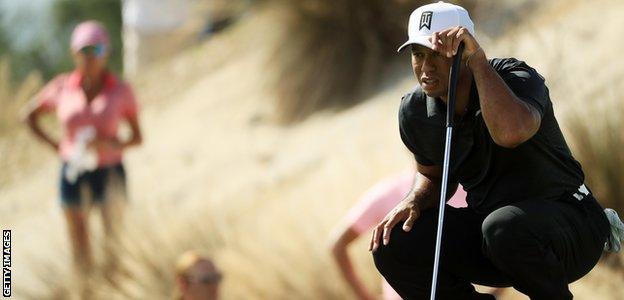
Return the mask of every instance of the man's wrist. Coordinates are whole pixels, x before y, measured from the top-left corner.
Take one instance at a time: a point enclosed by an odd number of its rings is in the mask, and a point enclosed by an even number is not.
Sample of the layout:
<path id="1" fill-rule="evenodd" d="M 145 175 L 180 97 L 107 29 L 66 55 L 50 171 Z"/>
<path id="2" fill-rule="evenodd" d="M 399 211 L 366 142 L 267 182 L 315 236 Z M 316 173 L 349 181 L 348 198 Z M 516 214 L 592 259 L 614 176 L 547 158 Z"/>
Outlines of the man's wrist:
<path id="1" fill-rule="evenodd" d="M 414 204 L 415 208 L 416 207 L 419 212 L 422 212 L 425 208 L 425 206 L 423 202 L 421 201 L 416 201 L 415 199 Z"/>
<path id="2" fill-rule="evenodd" d="M 487 58 L 483 49 L 481 48 L 480 48 L 466 60 L 466 65 L 474 74 L 474 72 L 478 72 L 481 67 L 488 65 L 487 60 Z"/>
<path id="3" fill-rule="evenodd" d="M 416 199 L 418 198 L 414 196 L 416 195 L 410 195 L 411 201 L 410 201 L 413 206 L 420 211 L 422 211 L 424 210 L 426 205 L 422 200 L 424 199 Z"/>

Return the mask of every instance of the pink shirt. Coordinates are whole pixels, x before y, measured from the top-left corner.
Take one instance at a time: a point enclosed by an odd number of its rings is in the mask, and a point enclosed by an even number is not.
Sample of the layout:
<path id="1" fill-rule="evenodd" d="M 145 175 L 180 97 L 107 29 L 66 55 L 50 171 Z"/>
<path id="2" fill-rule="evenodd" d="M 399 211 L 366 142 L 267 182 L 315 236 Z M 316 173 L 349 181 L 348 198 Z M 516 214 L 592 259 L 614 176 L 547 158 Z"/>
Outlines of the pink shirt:
<path id="1" fill-rule="evenodd" d="M 414 181 L 414 170 L 408 170 L 394 177 L 386 179 L 378 183 L 368 190 L 350 210 L 347 214 L 345 218 L 347 224 L 351 224 L 351 229 L 357 233 L 362 234 L 370 230 L 382 220 L 390 210 L 398 204 L 411 189 Z M 454 207 L 466 207 L 466 193 L 463 187 L 459 186 L 456 193 L 447 203 Z M 384 279 L 382 287 L 384 299 L 402 299 Z"/>
<path id="2" fill-rule="evenodd" d="M 123 120 L 136 119 L 138 112 L 138 106 L 130 86 L 110 73 L 105 73 L 103 90 L 87 104 L 86 96 L 81 87 L 82 76 L 79 72 L 75 71 L 71 73 L 58 75 L 43 88 L 35 98 L 39 107 L 47 111 L 55 111 L 63 129 L 63 135 L 60 142 L 59 153 L 64 161 L 68 160 L 74 150 L 76 133 L 82 128 L 91 126 L 95 129 L 97 137 L 101 139 L 109 139 L 117 136 L 119 124 Z M 119 163 L 122 159 L 121 150 L 106 150 L 98 149 L 98 167 L 107 166 Z"/>

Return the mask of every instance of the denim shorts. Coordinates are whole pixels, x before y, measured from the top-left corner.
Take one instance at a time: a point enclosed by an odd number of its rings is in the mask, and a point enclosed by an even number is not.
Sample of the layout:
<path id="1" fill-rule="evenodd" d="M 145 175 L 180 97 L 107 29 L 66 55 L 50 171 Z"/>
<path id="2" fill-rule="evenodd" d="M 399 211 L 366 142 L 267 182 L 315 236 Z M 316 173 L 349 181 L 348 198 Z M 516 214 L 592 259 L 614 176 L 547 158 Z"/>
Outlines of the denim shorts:
<path id="1" fill-rule="evenodd" d="M 79 175 L 74 183 L 66 179 L 67 163 L 64 162 L 61 169 L 60 188 L 60 196 L 61 204 L 65 207 L 78 207 L 82 205 L 86 199 L 82 199 L 84 194 L 81 191 L 81 189 L 88 189 L 92 197 L 93 202 L 97 203 L 101 203 L 107 200 L 107 194 L 111 188 L 119 189 L 125 196 L 126 190 L 126 177 L 124 168 L 121 163 L 115 165 L 100 167 L 92 171 L 88 171 Z"/>

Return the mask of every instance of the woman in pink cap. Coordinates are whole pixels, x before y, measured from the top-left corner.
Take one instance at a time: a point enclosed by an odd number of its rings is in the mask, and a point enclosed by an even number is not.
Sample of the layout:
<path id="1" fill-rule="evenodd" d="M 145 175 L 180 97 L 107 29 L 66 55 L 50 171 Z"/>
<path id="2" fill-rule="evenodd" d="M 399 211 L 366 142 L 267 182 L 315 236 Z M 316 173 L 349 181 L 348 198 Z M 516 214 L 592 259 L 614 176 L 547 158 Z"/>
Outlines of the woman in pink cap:
<path id="1" fill-rule="evenodd" d="M 90 199 L 101 209 L 105 231 L 109 238 L 113 230 L 113 221 L 111 217 L 113 213 L 113 198 L 125 198 L 125 174 L 122 162 L 122 153 L 126 148 L 140 144 L 142 140 L 138 119 L 138 106 L 131 88 L 128 84 L 118 78 L 107 69 L 107 62 L 110 46 L 108 34 L 100 23 L 93 21 L 87 21 L 80 24 L 74 29 L 71 39 L 71 50 L 75 66 L 72 72 L 55 76 L 36 96 L 25 117 L 25 121 L 36 137 L 48 145 L 59 154 L 62 161 L 60 181 L 60 198 L 68 226 L 75 261 L 80 270 L 89 270 L 91 263 L 91 252 L 87 228 L 88 210 L 85 205 L 85 200 Z M 42 130 L 38 122 L 41 114 L 54 112 L 62 127 L 62 137 L 58 140 Z M 123 121 L 129 125 L 131 133 L 128 139 L 118 139 L 118 128 Z M 85 194 L 92 197 L 86 198 Z"/>

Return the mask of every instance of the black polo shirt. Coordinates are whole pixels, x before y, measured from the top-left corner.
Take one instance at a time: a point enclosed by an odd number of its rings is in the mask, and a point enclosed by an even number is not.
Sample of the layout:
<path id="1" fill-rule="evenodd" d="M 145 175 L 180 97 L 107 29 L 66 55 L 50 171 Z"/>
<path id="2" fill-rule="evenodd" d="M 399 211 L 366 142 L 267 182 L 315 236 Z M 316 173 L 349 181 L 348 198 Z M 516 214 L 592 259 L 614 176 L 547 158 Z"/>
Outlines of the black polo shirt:
<path id="1" fill-rule="evenodd" d="M 467 200 L 469 207 L 480 213 L 488 213 L 507 204 L 530 199 L 556 199 L 566 192 L 575 192 L 584 180 L 584 174 L 579 163 L 573 158 L 554 115 L 552 103 L 543 77 L 525 63 L 512 58 L 488 60 L 490 64 L 519 99 L 528 103 L 537 109 L 542 117 L 540 128 L 532 138 L 513 149 L 501 147 L 494 142 L 489 133 L 480 111 L 479 97 L 475 82 L 473 80 L 467 111 L 463 117 L 457 119 L 453 132 L 449 179 L 453 182 L 459 182 L 467 192 Z M 446 125 L 446 105 L 441 100 L 427 97 L 420 87 L 402 97 L 399 113 L 400 134 L 404 143 L 421 165 L 443 165 L 443 160 Z"/>

